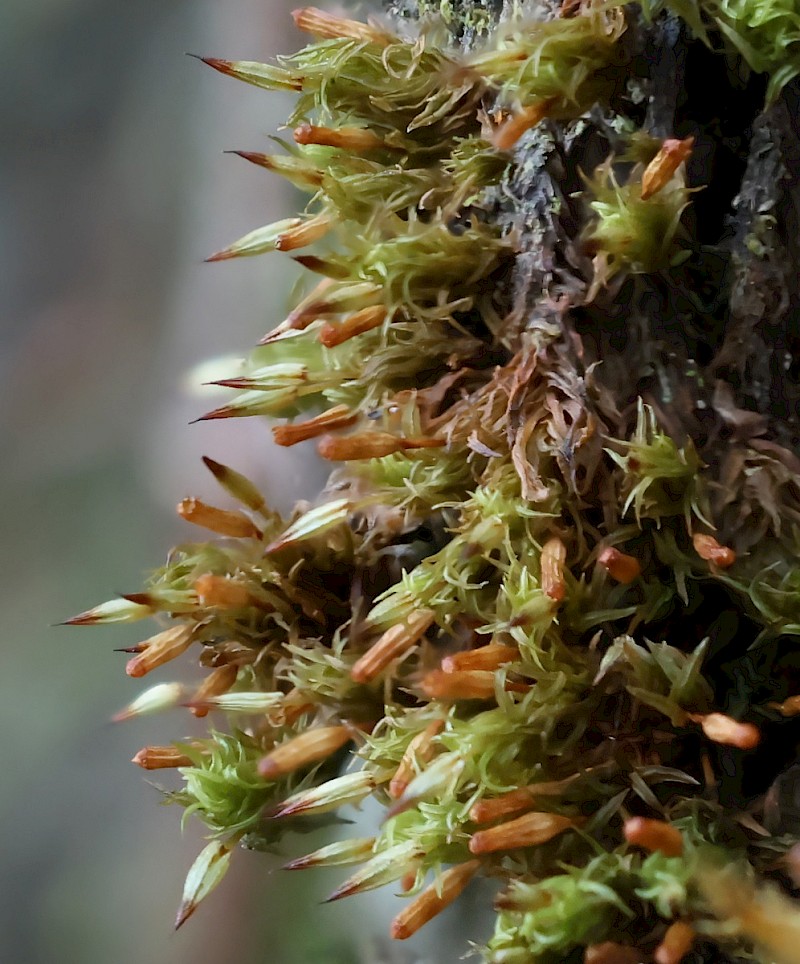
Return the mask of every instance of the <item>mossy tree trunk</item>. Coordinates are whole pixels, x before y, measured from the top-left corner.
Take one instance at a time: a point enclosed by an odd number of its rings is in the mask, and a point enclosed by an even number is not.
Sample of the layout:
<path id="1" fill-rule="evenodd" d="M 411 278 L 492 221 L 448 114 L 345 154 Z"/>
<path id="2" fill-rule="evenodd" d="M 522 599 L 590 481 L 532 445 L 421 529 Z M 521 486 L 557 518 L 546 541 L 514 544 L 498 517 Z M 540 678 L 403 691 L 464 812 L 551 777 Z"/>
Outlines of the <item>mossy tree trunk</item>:
<path id="1" fill-rule="evenodd" d="M 511 170 L 490 216 L 518 233 L 520 249 L 508 282 L 509 315 L 501 339 L 512 358 L 525 334 L 537 328 L 560 331 L 549 348 L 570 405 L 562 466 L 589 495 L 596 480 L 588 464 L 598 455 L 586 436 L 629 438 L 635 433 L 638 398 L 652 407 L 660 427 L 680 446 L 692 446 L 713 479 L 710 509 L 718 540 L 749 560 L 752 575 L 800 550 L 794 529 L 800 516 L 800 81 L 787 83 L 773 103 L 765 107 L 766 78 L 749 70 L 741 56 L 710 49 L 680 19 L 666 12 L 651 20 L 635 14 L 624 39 L 624 66 L 608 106 L 596 106 L 579 122 L 546 121 L 516 144 Z M 585 236 L 593 212 L 586 204 L 587 176 L 609 156 L 623 155 L 631 128 L 661 139 L 694 137 L 686 178 L 694 193 L 681 221 L 690 256 L 666 271 L 628 275 L 594 291 L 590 286 L 592 249 Z M 747 653 L 759 630 L 714 587 L 692 612 L 677 612 L 671 632 L 695 641 L 711 637 L 710 665 L 719 703 L 738 714 L 771 695 L 777 674 L 791 685 L 800 677 L 800 661 L 793 658 L 791 637 L 778 637 L 755 655 Z M 782 737 L 743 766 L 723 767 L 722 802 L 738 807 L 757 798 L 795 757 L 800 728 L 783 724 Z M 501 3 L 454 0 L 445 13 L 453 36 L 467 51 L 508 12 Z M 393 15 L 412 19 L 420 14 L 417 1 L 389 4 Z M 544 0 L 530 8 L 538 19 L 558 16 L 559 4 Z M 790 828 L 773 816 L 774 830 Z"/>

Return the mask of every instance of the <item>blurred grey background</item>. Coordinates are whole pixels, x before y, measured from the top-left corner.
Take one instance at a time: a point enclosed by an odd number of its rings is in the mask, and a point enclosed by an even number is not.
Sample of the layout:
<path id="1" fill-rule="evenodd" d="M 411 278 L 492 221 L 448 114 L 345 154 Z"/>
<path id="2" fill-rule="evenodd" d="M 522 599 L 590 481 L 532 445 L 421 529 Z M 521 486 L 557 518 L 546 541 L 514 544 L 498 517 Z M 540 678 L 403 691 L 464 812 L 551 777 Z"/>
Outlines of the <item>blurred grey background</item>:
<path id="1" fill-rule="evenodd" d="M 243 353 L 282 316 L 293 274 L 286 260 L 254 259 L 206 266 L 202 258 L 253 228 L 292 213 L 298 202 L 273 176 L 221 152 L 225 149 L 269 150 L 268 137 L 288 114 L 289 101 L 222 77 L 183 53 L 263 60 L 300 45 L 284 0 L 5 0 L 0 7 L 0 429 L 0 606 L 2 610 L 0 700 L 0 961 L 7 964 L 195 964 L 216 961 L 341 964 L 358 961 L 451 960 L 434 933 L 400 956 L 379 942 L 392 912 L 363 899 L 324 908 L 318 902 L 341 880 L 341 873 L 281 874 L 284 860 L 323 844 L 324 839 L 299 839 L 283 857 L 240 852 L 224 884 L 178 934 L 171 927 L 186 871 L 203 843 L 201 826 L 193 823 L 181 837 L 178 808 L 162 807 L 143 773 L 127 762 L 140 746 L 186 736 L 186 720 L 179 715 L 112 726 L 108 718 L 145 687 L 124 675 L 125 656 L 112 651 L 147 636 L 149 626 L 79 629 L 52 625 L 117 593 L 139 590 L 144 572 L 159 565 L 171 545 L 194 536 L 174 515 L 174 504 L 187 493 L 220 499 L 199 458 L 205 453 L 257 479 L 278 508 L 314 494 L 322 480 L 318 466 L 276 456 L 266 424 L 253 419 L 187 424 L 216 403 L 190 384 L 190 372 L 205 359 Z M 191 661 L 155 674 L 159 680 L 192 675 Z"/>

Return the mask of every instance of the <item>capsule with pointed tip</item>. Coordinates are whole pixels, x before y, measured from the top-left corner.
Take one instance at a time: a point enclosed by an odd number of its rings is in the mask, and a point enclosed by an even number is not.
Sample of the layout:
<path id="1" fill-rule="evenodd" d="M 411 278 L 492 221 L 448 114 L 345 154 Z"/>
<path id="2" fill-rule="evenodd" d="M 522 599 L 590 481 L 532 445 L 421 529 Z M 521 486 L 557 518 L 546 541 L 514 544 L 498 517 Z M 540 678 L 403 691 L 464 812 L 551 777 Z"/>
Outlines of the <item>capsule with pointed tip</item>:
<path id="1" fill-rule="evenodd" d="M 323 172 L 303 158 L 299 158 L 288 155 L 270 155 L 258 152 L 240 151 L 231 151 L 227 153 L 235 154 L 251 163 L 278 174 L 286 179 L 297 188 L 314 193 L 321 187 L 323 180 Z"/>
<path id="2" fill-rule="evenodd" d="M 232 61 L 219 58 L 207 57 L 192 54 L 192 56 L 225 75 L 263 89 L 276 90 L 301 91 L 303 87 L 303 77 L 283 68 L 258 62 L 242 61 Z"/>
<path id="3" fill-rule="evenodd" d="M 346 522 L 351 512 L 351 502 L 346 499 L 338 499 L 313 508 L 299 517 L 275 540 L 266 547 L 265 554 L 270 554 L 293 544 L 322 534 Z"/>
<path id="4" fill-rule="evenodd" d="M 265 505 L 265 500 L 263 495 L 253 483 L 243 475 L 229 467 L 203 455 L 203 462 L 223 489 L 238 501 L 254 511 L 263 512 Z"/>
<path id="5" fill-rule="evenodd" d="M 333 223 L 333 218 L 325 213 L 308 218 L 289 218 L 254 230 L 227 247 L 206 258 L 206 262 L 214 262 L 236 258 L 253 256 L 275 251 L 289 251 L 308 245 L 321 238 L 329 231 Z"/>
<path id="6" fill-rule="evenodd" d="M 157 610 L 151 606 L 131 600 L 123 596 L 119 599 L 110 600 L 64 621 L 64 625 L 84 626 L 134 622 L 152 616 Z"/>
<path id="7" fill-rule="evenodd" d="M 228 869 L 235 840 L 225 842 L 214 840 L 207 845 L 198 856 L 187 874 L 184 886 L 181 904 L 176 918 L 175 929 L 179 929 L 195 911 L 201 902 L 218 886 Z"/>
<path id="8" fill-rule="evenodd" d="M 417 841 L 408 840 L 391 847 L 377 854 L 330 895 L 326 898 L 325 903 L 336 901 L 346 897 L 377 888 L 402 878 L 412 865 L 424 855 L 424 850 Z"/>
<path id="9" fill-rule="evenodd" d="M 335 842 L 285 864 L 283 870 L 297 870 L 320 867 L 346 866 L 351 864 L 362 863 L 373 853 L 375 837 L 349 839 Z"/>
<path id="10" fill-rule="evenodd" d="M 114 722 L 121 722 L 137 717 L 152 714 L 173 708 L 179 705 L 184 694 L 184 687 L 179 683 L 160 683 L 148 689 L 112 718 Z"/>
<path id="11" fill-rule="evenodd" d="M 228 713 L 241 714 L 268 714 L 282 703 L 282 693 L 256 691 L 258 692 L 228 692 L 216 695 L 208 695 L 200 699 L 194 698 L 185 705 L 193 709 L 213 710 L 218 709 Z"/>
<path id="12" fill-rule="evenodd" d="M 360 803 L 389 777 L 373 773 L 360 771 L 338 777 L 316 786 L 299 792 L 285 799 L 271 815 L 275 818 L 326 813 L 342 806 Z"/>

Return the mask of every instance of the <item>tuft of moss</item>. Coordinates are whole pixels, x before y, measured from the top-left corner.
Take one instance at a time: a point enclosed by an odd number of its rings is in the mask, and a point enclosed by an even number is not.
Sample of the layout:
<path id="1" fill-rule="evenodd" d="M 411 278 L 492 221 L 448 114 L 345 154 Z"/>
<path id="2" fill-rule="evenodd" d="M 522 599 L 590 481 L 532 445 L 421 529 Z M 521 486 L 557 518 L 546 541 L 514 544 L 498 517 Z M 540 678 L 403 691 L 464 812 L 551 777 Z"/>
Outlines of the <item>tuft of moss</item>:
<path id="1" fill-rule="evenodd" d="M 482 952 L 491 963 L 572 960 L 612 940 L 638 959 L 658 957 L 677 933 L 735 955 L 772 947 L 764 921 L 797 921 L 793 905 L 750 883 L 722 902 L 709 887 L 718 853 L 756 880 L 795 842 L 773 831 L 764 800 L 719 790 L 724 777 L 760 753 L 770 727 L 796 712 L 791 672 L 770 688 L 743 685 L 763 652 L 778 666 L 781 638 L 799 632 L 796 473 L 780 447 L 724 448 L 724 429 L 737 414 L 723 392 L 708 437 L 673 430 L 680 413 L 654 402 L 652 381 L 669 370 L 662 353 L 636 359 L 638 316 L 625 314 L 624 295 L 638 286 L 653 295 L 692 278 L 681 262 L 699 247 L 683 217 L 693 190 L 684 166 L 694 139 L 657 138 L 617 82 L 640 68 L 634 10 L 590 1 L 530 18 L 514 13 L 493 32 L 473 22 L 470 52 L 436 39 L 434 26 L 413 39 L 308 8 L 294 16 L 317 40 L 276 66 L 208 59 L 222 73 L 266 89 L 296 92 L 294 143 L 281 155 L 243 155 L 311 195 L 303 215 L 255 230 L 208 260 L 264 254 L 293 257 L 317 277 L 287 315 L 222 383 L 237 394 L 205 419 L 259 415 L 293 420 L 273 429 L 280 445 L 310 442 L 336 467 L 318 500 L 282 519 L 267 507 L 257 485 L 225 466 L 205 461 L 236 510 L 184 499 L 179 514 L 214 537 L 177 548 L 143 591 L 79 614 L 76 625 L 134 621 L 155 615 L 181 630 L 145 639 L 128 668 L 136 677 L 193 648 L 206 674 L 197 689 L 162 683 L 132 702 L 120 719 L 182 704 L 197 716 L 229 712 L 230 726 L 216 719 L 208 737 L 136 754 L 143 767 L 176 767 L 182 786 L 167 796 L 206 823 L 213 839 L 189 871 L 180 924 L 225 876 L 235 843 L 264 849 L 305 822 L 372 794 L 388 811 L 376 838 L 339 843 L 292 861 L 290 868 L 360 863 L 329 898 L 335 900 L 402 879 L 411 901 L 391 932 L 404 938 L 436 914 L 478 873 L 502 881 L 496 929 Z M 636 362 L 612 392 L 587 354 L 621 318 Z M 582 189 L 571 146 L 587 138 L 603 159 Z M 752 14 L 703 5 L 723 30 Z M 513 294 L 514 285 L 534 277 L 539 288 L 533 309 Z M 774 71 L 774 91 L 790 75 Z"/>

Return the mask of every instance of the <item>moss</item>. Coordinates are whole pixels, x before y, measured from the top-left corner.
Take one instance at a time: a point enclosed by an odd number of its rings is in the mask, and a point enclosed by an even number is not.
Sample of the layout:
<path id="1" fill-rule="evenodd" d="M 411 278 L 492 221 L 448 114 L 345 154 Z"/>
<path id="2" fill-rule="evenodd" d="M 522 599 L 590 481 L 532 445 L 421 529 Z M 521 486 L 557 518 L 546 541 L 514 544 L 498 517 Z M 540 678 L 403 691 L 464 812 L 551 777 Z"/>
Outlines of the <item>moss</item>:
<path id="1" fill-rule="evenodd" d="M 299 505 L 289 520 L 270 512 L 254 484 L 208 459 L 207 466 L 247 513 L 196 506 L 186 518 L 227 537 L 173 552 L 146 591 L 83 613 L 73 623 L 134 621 L 155 613 L 183 625 L 208 672 L 193 696 L 179 685 L 134 702 L 125 717 L 185 701 L 196 712 L 225 705 L 225 694 L 263 694 L 255 719 L 178 747 L 193 763 L 180 767 L 183 788 L 170 796 L 195 813 L 219 841 L 190 872 L 182 920 L 221 879 L 233 843 L 269 847 L 294 818 L 265 819 L 298 790 L 322 794 L 321 813 L 342 784 L 325 785 L 347 758 L 365 773 L 345 778 L 356 800 L 370 789 L 389 812 L 377 839 L 352 846 L 363 865 L 334 892 L 332 900 L 405 878 L 414 900 L 412 919 L 432 900 L 423 881 L 459 864 L 466 880 L 477 871 L 503 882 L 496 933 L 483 951 L 486 961 L 558 960 L 619 936 L 649 956 L 677 915 L 733 954 L 750 946 L 717 923 L 723 912 L 703 890 L 707 843 L 754 871 L 787 848 L 785 840 L 763 835 L 752 813 L 738 813 L 713 773 L 721 753 L 751 754 L 763 733 L 751 720 L 774 720 L 755 688 L 733 694 L 720 683 L 719 661 L 758 642 L 798 633 L 799 609 L 792 461 L 757 449 L 720 467 L 706 453 L 716 453 L 734 403 L 719 402 L 710 442 L 675 429 L 674 410 L 655 404 L 652 382 L 663 371 L 666 348 L 637 359 L 612 390 L 602 376 L 616 370 L 613 353 L 590 359 L 620 318 L 621 339 L 638 348 L 642 318 L 612 303 L 616 293 L 686 284 L 682 263 L 698 247 L 690 217 L 681 222 L 692 192 L 681 164 L 692 140 L 664 143 L 642 127 L 641 97 L 621 98 L 626 72 L 640 70 L 634 12 L 590 1 L 556 16 L 544 6 L 487 34 L 481 8 L 467 20 L 453 3 L 439 10 L 453 33 L 467 38 L 469 53 L 441 41 L 442 32 L 428 24 L 418 39 L 405 41 L 387 30 L 300 10 L 297 17 L 318 39 L 278 65 L 208 61 L 228 75 L 267 89 L 295 90 L 299 126 L 285 156 L 245 155 L 312 195 L 304 215 L 260 229 L 211 258 L 290 255 L 321 278 L 222 384 L 239 393 L 205 418 L 268 415 L 299 420 L 275 433 L 281 444 L 318 439 L 319 453 L 338 464 L 316 505 Z M 636 815 L 669 823 L 677 853 L 641 845 L 626 832 Z M 497 145 L 508 114 L 549 102 L 527 140 Z M 737 614 L 734 641 L 721 640 L 711 610 L 721 597 Z M 571 151 L 581 143 L 602 161 L 583 186 Z M 661 183 L 642 192 L 647 171 L 677 145 L 681 149 Z M 538 301 L 514 298 L 512 279 L 536 278 Z M 140 756 L 185 761 L 178 752 Z"/>

